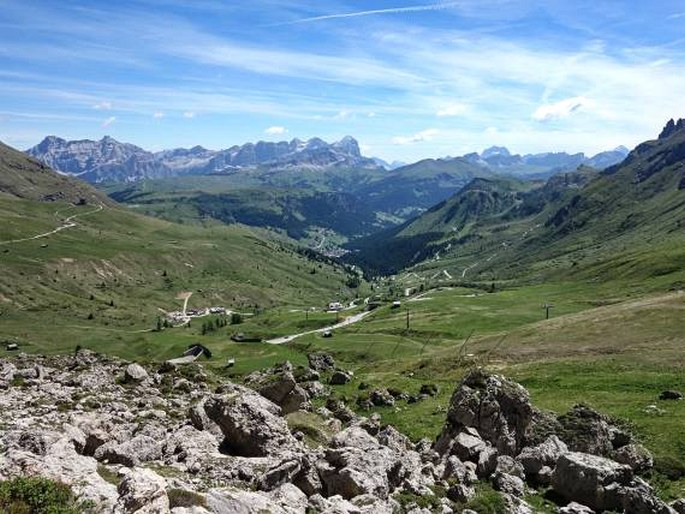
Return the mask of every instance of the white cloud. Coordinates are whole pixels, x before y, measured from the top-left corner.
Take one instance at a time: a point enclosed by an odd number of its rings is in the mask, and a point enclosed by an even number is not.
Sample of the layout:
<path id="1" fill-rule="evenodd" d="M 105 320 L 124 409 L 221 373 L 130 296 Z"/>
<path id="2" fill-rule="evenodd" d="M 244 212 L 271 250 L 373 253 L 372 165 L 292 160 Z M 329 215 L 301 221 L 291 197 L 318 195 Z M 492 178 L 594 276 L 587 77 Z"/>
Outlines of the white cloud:
<path id="1" fill-rule="evenodd" d="M 183 117 L 190 119 L 195 117 L 196 115 L 196 113 L 192 111 L 187 111 L 183 113 Z"/>
<path id="2" fill-rule="evenodd" d="M 288 131 L 285 127 L 281 126 L 271 126 L 264 130 L 265 133 L 269 135 L 282 135 L 287 133 Z"/>
<path id="3" fill-rule="evenodd" d="M 452 117 L 462 115 L 466 109 L 466 105 L 457 103 L 452 103 L 440 109 L 436 112 L 436 116 L 441 117 Z"/>
<path id="4" fill-rule="evenodd" d="M 93 109 L 100 110 L 111 110 L 112 108 L 112 103 L 108 101 L 104 101 L 93 105 Z"/>
<path id="5" fill-rule="evenodd" d="M 337 120 L 344 120 L 353 117 L 353 113 L 351 111 L 347 110 L 341 110 L 335 115 L 334 115 L 332 119 Z"/>
<path id="6" fill-rule="evenodd" d="M 542 122 L 557 119 L 565 118 L 583 108 L 589 107 L 592 103 L 589 99 L 580 96 L 565 99 L 555 103 L 547 104 L 538 107 L 532 116 L 534 120 Z"/>
<path id="7" fill-rule="evenodd" d="M 103 122 L 101 126 L 104 128 L 108 127 L 113 124 L 116 120 L 117 118 L 114 116 L 112 116 L 103 121 Z"/>
<path id="8" fill-rule="evenodd" d="M 410 136 L 397 136 L 392 138 L 392 142 L 397 145 L 407 145 L 419 142 L 429 141 L 439 134 L 439 129 L 430 128 Z"/>
<path id="9" fill-rule="evenodd" d="M 163 113 L 164 112 L 158 111 L 153 114 L 153 118 L 158 119 L 160 119 L 164 117 L 166 115 Z"/>

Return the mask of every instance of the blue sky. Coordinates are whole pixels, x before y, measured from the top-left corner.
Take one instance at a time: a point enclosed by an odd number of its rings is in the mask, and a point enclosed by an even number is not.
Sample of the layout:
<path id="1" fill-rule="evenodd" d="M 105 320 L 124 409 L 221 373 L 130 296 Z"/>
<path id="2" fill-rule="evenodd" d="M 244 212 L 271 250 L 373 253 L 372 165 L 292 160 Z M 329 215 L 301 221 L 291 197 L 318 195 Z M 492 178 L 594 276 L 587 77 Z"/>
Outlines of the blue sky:
<path id="1" fill-rule="evenodd" d="M 200 144 L 214 150 L 250 141 L 318 137 L 332 141 L 348 134 L 358 138 L 364 154 L 406 161 L 478 151 L 490 145 L 504 145 L 517 152 L 561 151 L 593 153 L 623 144 L 630 147 L 655 136 L 669 117 L 685 116 L 685 5 L 682 0 L 657 2 L 476 0 L 436 1 L 253 0 L 249 1 L 192 0 L 62 1 L 0 0 L 0 140 L 22 149 L 34 145 L 50 133 L 69 139 L 98 139 L 105 134 L 153 150 Z"/>

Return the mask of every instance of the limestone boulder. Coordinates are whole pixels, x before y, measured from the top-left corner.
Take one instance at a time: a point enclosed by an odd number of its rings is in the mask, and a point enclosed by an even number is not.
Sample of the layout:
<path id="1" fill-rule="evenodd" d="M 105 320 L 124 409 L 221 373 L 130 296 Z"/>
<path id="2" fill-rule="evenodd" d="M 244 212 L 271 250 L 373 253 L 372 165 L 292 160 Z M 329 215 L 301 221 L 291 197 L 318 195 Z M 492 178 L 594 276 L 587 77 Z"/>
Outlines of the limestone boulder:
<path id="1" fill-rule="evenodd" d="M 321 372 L 332 371 L 335 367 L 335 361 L 332 355 L 328 353 L 324 352 L 314 352 L 308 354 L 309 367 L 314 370 Z"/>
<path id="2" fill-rule="evenodd" d="M 115 509 L 115 513 L 130 513 L 149 514 L 160 513 L 169 511 L 169 500 L 167 494 L 167 485 L 165 479 L 148 468 L 134 468 L 126 472 L 123 479 L 118 487 L 119 497 Z"/>
<path id="3" fill-rule="evenodd" d="M 544 467 L 553 468 L 560 456 L 569 452 L 568 448 L 564 442 L 560 440 L 557 436 L 553 435 L 542 443 L 536 446 L 523 448 L 516 459 L 522 466 L 527 476 L 534 477 L 539 474 Z"/>
<path id="4" fill-rule="evenodd" d="M 16 367 L 12 363 L 4 361 L 0 361 L 0 389 L 6 389 L 10 387 L 18 371 Z"/>
<path id="5" fill-rule="evenodd" d="M 621 486 L 629 486 L 633 478 L 633 472 L 630 467 L 602 457 L 584 453 L 570 452 L 561 456 L 558 461 L 552 477 L 552 486 L 555 492 L 570 501 L 575 501 L 596 510 L 614 510 L 621 507 L 621 502 L 617 494 L 617 488 Z"/>
<path id="6" fill-rule="evenodd" d="M 527 444 L 527 434 L 534 422 L 536 411 L 531 404 L 528 392 L 519 384 L 498 375 L 489 375 L 479 370 L 475 370 L 465 377 L 452 396 L 447 416 L 447 422 L 435 445 L 435 449 L 442 455 L 450 452 L 454 439 L 468 428 L 474 428 L 483 440 L 489 442 L 500 454 L 515 455 Z"/>
<path id="7" fill-rule="evenodd" d="M 278 455 L 289 450 L 301 450 L 301 445 L 289 431 L 286 421 L 280 416 L 281 410 L 277 405 L 247 388 L 233 384 L 229 384 L 224 387 L 224 393 L 211 395 L 205 403 L 205 410 L 210 419 L 217 423 L 225 436 L 225 444 L 232 454 L 250 457 L 258 457 Z"/>
<path id="8" fill-rule="evenodd" d="M 136 363 L 130 363 L 126 368 L 124 374 L 124 381 L 131 383 L 141 382 L 149 377 L 147 371 L 140 365 Z"/>
<path id="9" fill-rule="evenodd" d="M 650 469 L 653 465 L 653 458 L 650 452 L 643 446 L 637 443 L 633 443 L 623 446 L 617 450 L 616 450 L 613 457 L 617 462 L 629 465 L 634 471 L 639 472 Z"/>
<path id="10" fill-rule="evenodd" d="M 350 372 L 342 370 L 335 370 L 331 376 L 329 382 L 332 385 L 342 385 L 346 384 L 351 381 L 352 375 Z"/>
<path id="11" fill-rule="evenodd" d="M 129 440 L 122 443 L 114 441 L 110 441 L 102 445 L 95 451 L 94 456 L 98 461 L 106 461 L 111 464 L 121 464 L 128 467 L 132 467 L 140 465 L 141 463 L 161 459 L 163 441 L 142 434 L 136 436 Z"/>

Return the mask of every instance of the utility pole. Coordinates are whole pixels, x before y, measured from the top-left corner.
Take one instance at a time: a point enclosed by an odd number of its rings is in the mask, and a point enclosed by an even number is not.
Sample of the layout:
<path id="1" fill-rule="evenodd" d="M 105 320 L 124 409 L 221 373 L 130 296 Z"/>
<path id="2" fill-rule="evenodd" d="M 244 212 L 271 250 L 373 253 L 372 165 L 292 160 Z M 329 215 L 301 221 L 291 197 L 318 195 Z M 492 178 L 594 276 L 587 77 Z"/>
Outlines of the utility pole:
<path id="1" fill-rule="evenodd" d="M 549 315 L 550 309 L 551 309 L 555 306 L 552 304 L 550 304 L 546 302 L 545 303 L 543 306 L 543 307 L 545 310 L 545 319 L 549 319 Z"/>

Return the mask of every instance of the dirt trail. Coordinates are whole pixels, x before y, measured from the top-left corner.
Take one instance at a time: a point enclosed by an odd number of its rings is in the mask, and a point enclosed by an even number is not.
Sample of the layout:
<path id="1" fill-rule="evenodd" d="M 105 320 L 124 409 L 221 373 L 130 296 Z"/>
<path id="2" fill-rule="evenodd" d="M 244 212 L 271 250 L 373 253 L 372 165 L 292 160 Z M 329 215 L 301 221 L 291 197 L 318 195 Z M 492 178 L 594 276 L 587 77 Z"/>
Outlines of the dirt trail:
<path id="1" fill-rule="evenodd" d="M 43 238 L 69 228 L 72 228 L 78 225 L 74 220 L 79 217 L 81 217 L 98 212 L 104 209 L 104 205 L 100 204 L 96 209 L 83 213 L 76 214 L 68 217 L 63 220 L 61 225 L 53 230 L 25 238 L 5 241 L 1 241 L 0 245 L 5 245 L 23 242 Z M 59 212 L 58 210 L 55 214 Z"/>

